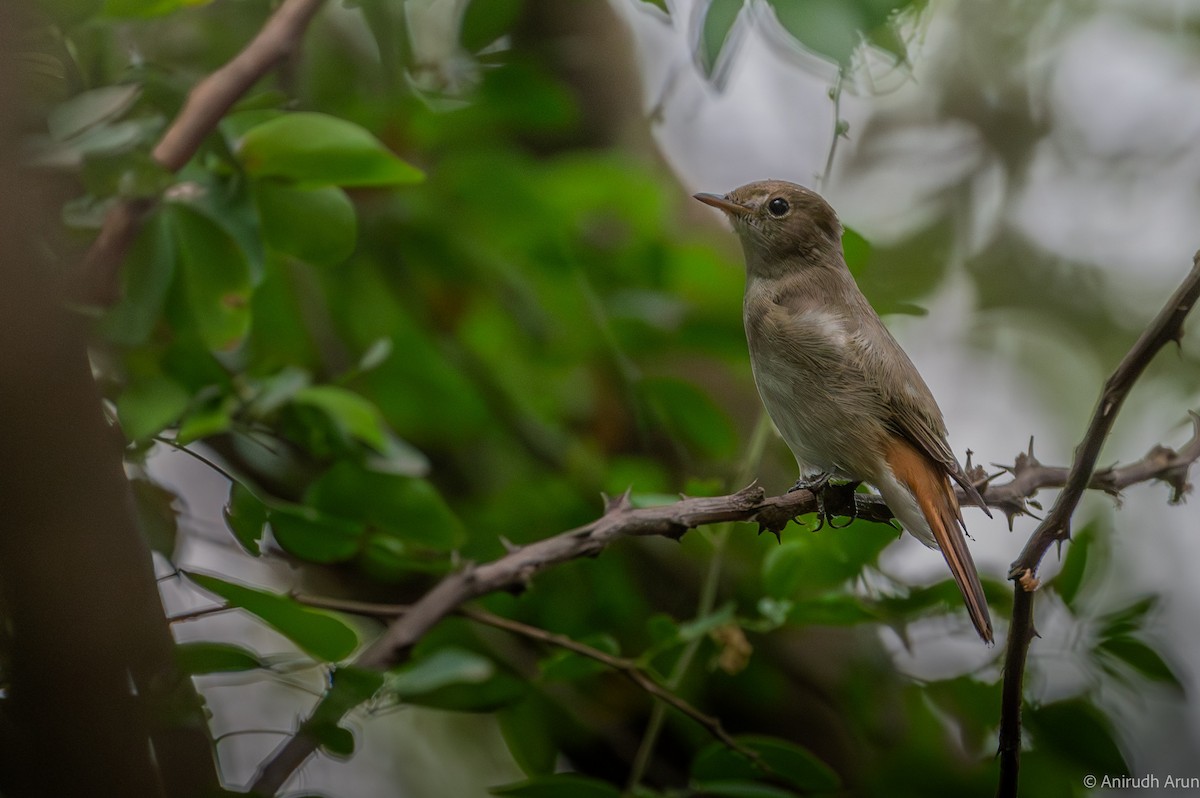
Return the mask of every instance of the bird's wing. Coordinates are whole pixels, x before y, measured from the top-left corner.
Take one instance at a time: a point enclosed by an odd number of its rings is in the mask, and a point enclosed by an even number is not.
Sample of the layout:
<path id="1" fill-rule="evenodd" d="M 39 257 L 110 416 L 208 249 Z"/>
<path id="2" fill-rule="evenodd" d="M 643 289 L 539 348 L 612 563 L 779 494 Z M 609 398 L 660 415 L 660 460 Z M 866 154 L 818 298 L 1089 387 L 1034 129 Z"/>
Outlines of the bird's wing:
<path id="1" fill-rule="evenodd" d="M 970 500 L 991 517 L 986 504 L 954 455 L 947 441 L 947 432 L 941 412 L 930 390 L 909 358 L 887 329 L 873 312 L 859 316 L 861 326 L 852 339 L 863 366 L 864 375 L 879 393 L 888 414 L 888 426 L 943 468 L 961 486 Z"/>

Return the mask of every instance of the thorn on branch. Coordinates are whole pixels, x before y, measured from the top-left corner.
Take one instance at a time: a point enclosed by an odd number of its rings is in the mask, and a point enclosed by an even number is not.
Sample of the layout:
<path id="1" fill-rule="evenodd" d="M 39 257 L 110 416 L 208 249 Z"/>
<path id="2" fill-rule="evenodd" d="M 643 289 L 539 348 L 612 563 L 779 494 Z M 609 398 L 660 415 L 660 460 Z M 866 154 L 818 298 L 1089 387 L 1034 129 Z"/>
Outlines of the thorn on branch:
<path id="1" fill-rule="evenodd" d="M 629 486 L 619 497 L 611 498 L 606 494 L 602 493 L 604 504 L 604 514 L 606 515 L 621 512 L 632 508 L 631 493 L 632 495 L 632 486 Z"/>
<path id="2" fill-rule="evenodd" d="M 1029 447 L 1026 452 L 1020 453 L 1016 456 L 1013 467 L 1006 469 L 1015 476 L 1019 476 L 1028 471 L 1040 467 L 1042 464 L 1038 461 L 1033 452 L 1033 439 L 1031 436 Z"/>
<path id="3" fill-rule="evenodd" d="M 1192 491 L 1192 486 L 1188 479 L 1188 465 L 1181 465 L 1168 469 L 1158 478 L 1169 485 L 1171 489 L 1171 494 L 1168 500 L 1170 504 L 1182 504 L 1186 499 L 1186 495 Z"/>
<path id="4" fill-rule="evenodd" d="M 689 531 L 690 527 L 683 523 L 676 521 L 668 521 L 667 526 L 664 532 L 665 536 L 679 542 L 685 534 Z"/>
<path id="5" fill-rule="evenodd" d="M 759 521 L 757 533 L 760 537 L 763 532 L 770 532 L 776 537 L 777 543 L 781 544 L 782 542 L 780 529 L 774 529 Z"/>
<path id="6" fill-rule="evenodd" d="M 756 479 L 750 483 L 750 484 L 731 495 L 737 505 L 748 509 L 762 503 L 765 498 L 765 492 Z"/>

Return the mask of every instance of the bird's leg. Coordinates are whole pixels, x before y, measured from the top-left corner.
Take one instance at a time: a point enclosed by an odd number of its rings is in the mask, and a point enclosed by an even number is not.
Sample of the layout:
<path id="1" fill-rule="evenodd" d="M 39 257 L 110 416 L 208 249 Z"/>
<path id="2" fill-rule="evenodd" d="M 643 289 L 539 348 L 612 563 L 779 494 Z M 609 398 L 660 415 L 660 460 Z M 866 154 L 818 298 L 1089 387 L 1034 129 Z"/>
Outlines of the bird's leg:
<path id="1" fill-rule="evenodd" d="M 816 495 L 820 493 L 828 484 L 832 477 L 831 472 L 820 472 L 813 475 L 801 475 L 792 487 L 788 489 L 788 493 L 794 492 L 800 490 L 808 490 Z"/>
<path id="2" fill-rule="evenodd" d="M 789 491 L 808 490 L 816 497 L 818 522 L 813 531 L 818 531 L 827 525 L 831 528 L 839 529 L 847 526 L 857 519 L 857 509 L 854 499 L 854 495 L 861 481 L 855 481 L 842 484 L 831 484 L 832 474 L 828 472 L 823 472 L 810 476 L 801 476 Z M 833 522 L 833 518 L 839 514 L 849 518 L 846 523 L 838 525 Z"/>
<path id="3" fill-rule="evenodd" d="M 855 500 L 856 491 L 861 482 L 860 480 L 837 485 L 829 484 L 821 491 L 825 495 L 821 503 L 825 512 L 829 513 L 828 525 L 835 530 L 847 527 L 857 519 L 857 506 Z M 844 524 L 836 525 L 832 520 L 834 515 L 842 515 L 848 519 Z"/>
<path id="4" fill-rule="evenodd" d="M 833 475 L 828 472 L 819 472 L 812 475 L 801 475 L 792 487 L 788 489 L 788 493 L 804 490 L 810 491 L 816 499 L 818 507 L 817 511 L 818 523 L 813 529 L 814 533 L 820 531 L 826 524 L 828 517 L 825 511 L 823 493 Z"/>

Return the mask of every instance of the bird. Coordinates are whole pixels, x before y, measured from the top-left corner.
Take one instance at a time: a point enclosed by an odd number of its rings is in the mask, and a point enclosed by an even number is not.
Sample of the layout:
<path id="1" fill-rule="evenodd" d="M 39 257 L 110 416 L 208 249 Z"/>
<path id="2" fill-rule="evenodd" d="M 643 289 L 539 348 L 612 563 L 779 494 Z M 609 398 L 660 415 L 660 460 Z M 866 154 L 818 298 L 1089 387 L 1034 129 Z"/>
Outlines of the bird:
<path id="1" fill-rule="evenodd" d="M 842 243 L 843 228 L 834 209 L 816 192 L 785 180 L 752 182 L 723 195 L 699 193 L 694 198 L 725 213 L 742 243 L 746 269 L 743 319 L 754 381 L 767 413 L 795 457 L 801 476 L 793 489 L 805 487 L 818 491 L 831 479 L 873 485 L 904 528 L 928 546 L 940 550 L 963 597 L 970 619 L 982 640 L 993 643 L 993 629 L 983 589 L 965 538 L 966 527 L 952 481 L 961 486 L 968 500 L 989 514 L 986 504 L 949 447 L 943 414 L 921 375 L 860 290 L 846 264 Z"/>

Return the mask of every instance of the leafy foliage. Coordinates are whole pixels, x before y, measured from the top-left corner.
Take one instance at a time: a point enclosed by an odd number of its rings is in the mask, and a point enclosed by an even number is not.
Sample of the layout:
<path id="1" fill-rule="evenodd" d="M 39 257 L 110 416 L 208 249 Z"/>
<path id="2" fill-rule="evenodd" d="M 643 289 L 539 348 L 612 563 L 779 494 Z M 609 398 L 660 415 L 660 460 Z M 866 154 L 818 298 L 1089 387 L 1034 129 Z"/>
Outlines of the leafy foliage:
<path id="1" fill-rule="evenodd" d="M 158 198 L 124 265 L 122 297 L 94 326 L 96 361 L 137 469 L 158 437 L 218 455 L 234 478 L 224 513 L 230 536 L 251 557 L 285 558 L 302 569 L 330 570 L 365 594 L 414 595 L 465 560 L 480 561 L 595 517 L 599 492 L 632 489 L 640 502 L 728 489 L 756 401 L 749 379 L 738 307 L 742 277 L 738 264 L 682 222 L 682 192 L 645 158 L 582 144 L 580 102 L 548 50 L 528 44 L 522 22 L 531 2 L 471 1 L 451 39 L 460 72 L 428 73 L 389 4 L 364 0 L 352 14 L 366 52 L 321 29 L 285 79 L 255 88 L 178 175 L 168 175 L 148 157 L 152 142 L 183 101 L 190 78 L 219 64 L 268 13 L 262 3 L 193 10 L 185 0 L 56 1 L 45 6 L 72 45 L 33 153 L 79 192 L 63 212 L 72 234 L 93 231 L 114 199 Z M 525 596 L 485 596 L 488 609 L 624 656 L 704 710 L 720 713 L 756 761 L 725 747 L 683 715 L 668 715 L 656 761 L 638 794 L 739 796 L 983 794 L 993 782 L 989 747 L 998 685 L 980 674 L 915 686 L 894 670 L 868 625 L 938 624 L 960 609 L 952 582 L 917 588 L 895 584 L 881 572 L 879 556 L 899 535 L 893 527 L 856 522 L 843 530 L 788 527 L 781 545 L 739 527 L 728 536 L 691 534 L 680 545 L 629 541 L 594 561 L 565 564 L 542 576 Z M 609 741 L 642 736 L 649 699 L 592 658 L 525 644 L 452 617 L 428 633 L 404 667 L 379 675 L 346 664 L 360 638 L 346 621 L 284 595 L 198 572 L 186 575 L 196 586 L 261 619 L 326 668 L 331 682 L 307 728 L 331 755 L 351 757 L 356 741 L 341 720 L 360 703 L 400 703 L 496 715 L 509 751 L 529 779 L 493 790 L 510 796 L 614 796 L 631 763 Z M 1036 765 L 1056 788 L 1088 770 L 1115 773 L 1126 768 L 1111 726 L 1087 695 L 1032 706 Z M 845 69 L 864 40 L 904 55 L 887 32 L 911 2 L 770 2 L 781 28 Z M 1173 669 L 1140 636 L 1152 599 L 1101 617 L 1094 655 L 1114 680 L 1179 687 Z M 869 243 L 849 232 L 848 259 L 869 292 L 898 306 L 934 285 L 937 259 L 915 278 L 873 273 Z M 696 55 L 706 75 L 715 75 L 745 13 L 743 0 L 711 0 L 703 15 Z M 268 668 L 266 657 L 228 642 L 181 644 L 183 667 L 209 677 Z M 1093 533 L 1072 543 L 1055 588 L 1072 613 L 1094 578 Z M 173 496 L 144 479 L 136 493 L 157 549 L 173 557 Z M 141 49 L 135 62 L 106 34 L 118 18 Z M 162 33 L 194 36 L 198 46 L 174 53 Z M 714 555 L 735 579 L 703 576 Z M 989 584 L 992 606 L 1003 610 L 1007 592 Z M 608 729 L 584 721 L 603 706 Z M 722 595 L 707 607 L 695 597 L 710 588 Z M 580 774 L 552 773 L 565 758 Z M 1034 781 L 1028 794 L 1058 794 Z"/>

